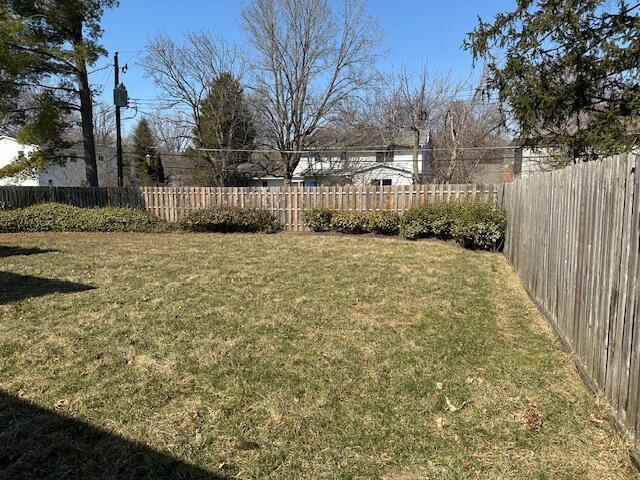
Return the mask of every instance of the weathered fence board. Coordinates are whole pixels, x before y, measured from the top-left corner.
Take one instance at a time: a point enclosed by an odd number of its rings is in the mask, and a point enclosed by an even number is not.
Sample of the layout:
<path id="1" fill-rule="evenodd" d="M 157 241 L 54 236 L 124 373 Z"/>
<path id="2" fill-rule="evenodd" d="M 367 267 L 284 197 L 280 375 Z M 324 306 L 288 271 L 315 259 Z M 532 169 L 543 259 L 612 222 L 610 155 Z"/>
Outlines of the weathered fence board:
<path id="1" fill-rule="evenodd" d="M 117 207 L 124 206 L 145 209 L 152 214 L 170 221 L 177 221 L 194 211 L 205 207 L 222 206 L 257 207 L 269 209 L 278 218 L 285 229 L 295 231 L 304 230 L 304 209 L 322 206 L 346 210 L 371 211 L 388 209 L 402 212 L 411 207 L 423 203 L 441 201 L 463 201 L 467 200 L 496 202 L 497 185 L 447 185 L 425 184 L 421 185 L 393 186 L 281 187 L 270 188 L 232 187 L 165 187 L 109 188 L 37 187 L 0 187 L 0 204 L 8 204 L 17 208 L 45 202 L 59 202 L 85 207 Z"/>
<path id="2" fill-rule="evenodd" d="M 596 162 L 583 163 L 560 170 L 536 175 L 500 186 L 497 198 L 508 214 L 508 222 L 505 255 L 519 275 L 530 294 L 542 309 L 565 344 L 575 352 L 578 363 L 592 385 L 607 397 L 616 419 L 640 445 L 640 184 L 637 177 L 640 166 L 640 156 L 622 155 Z"/>

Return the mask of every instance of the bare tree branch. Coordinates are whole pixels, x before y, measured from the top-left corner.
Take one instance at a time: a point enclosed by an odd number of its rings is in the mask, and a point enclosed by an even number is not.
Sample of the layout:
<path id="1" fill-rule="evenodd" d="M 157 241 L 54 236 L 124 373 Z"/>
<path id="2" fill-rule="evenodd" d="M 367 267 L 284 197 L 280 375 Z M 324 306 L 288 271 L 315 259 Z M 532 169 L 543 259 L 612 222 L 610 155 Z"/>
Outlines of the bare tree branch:
<path id="1" fill-rule="evenodd" d="M 378 55 L 376 51 L 381 39 L 377 22 L 367 14 L 365 0 L 343 0 L 336 10 L 331 9 L 327 0 L 253 0 L 242 12 L 244 28 L 256 53 L 251 63 L 253 76 L 251 86 L 257 113 L 263 118 L 265 142 L 280 153 L 285 182 L 289 184 L 293 172 L 300 160 L 300 151 L 306 148 L 312 136 L 338 113 L 342 105 L 374 84 L 378 76 L 374 66 Z"/>

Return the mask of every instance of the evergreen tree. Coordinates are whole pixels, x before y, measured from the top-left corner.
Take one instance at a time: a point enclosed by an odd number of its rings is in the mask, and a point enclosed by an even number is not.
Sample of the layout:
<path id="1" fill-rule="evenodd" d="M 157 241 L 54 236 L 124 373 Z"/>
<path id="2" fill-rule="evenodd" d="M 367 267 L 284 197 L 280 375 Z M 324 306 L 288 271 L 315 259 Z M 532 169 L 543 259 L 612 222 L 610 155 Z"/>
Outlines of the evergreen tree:
<path id="1" fill-rule="evenodd" d="M 166 181 L 160 153 L 158 148 L 156 139 L 147 120 L 143 118 L 139 121 L 134 130 L 133 135 L 133 154 L 135 165 L 136 174 L 140 185 L 155 185 L 162 184 Z"/>
<path id="2" fill-rule="evenodd" d="M 198 148 L 215 150 L 202 154 L 205 159 L 211 167 L 213 183 L 221 186 L 239 184 L 242 180 L 237 170 L 238 165 L 245 162 L 249 159 L 249 152 L 243 152 L 237 150 L 249 150 L 253 148 L 256 133 L 249 107 L 240 84 L 230 73 L 223 73 L 213 83 L 208 95 L 202 102 L 200 116 L 197 120 L 195 130 L 196 144 Z"/>
<path id="3" fill-rule="evenodd" d="M 97 186 L 98 182 L 93 128 L 92 99 L 87 68 L 95 63 L 98 58 L 106 53 L 99 43 L 102 32 L 100 22 L 104 9 L 118 5 L 118 0 L 0 0 L 0 114 L 11 119 L 11 123 L 23 128 L 22 141 L 41 144 L 47 155 L 54 154 L 66 145 L 63 136 L 73 114 L 79 112 L 81 117 L 87 180 L 90 185 Z M 49 128 L 48 118 L 58 118 L 57 129 Z M 24 101 L 29 103 L 25 108 Z"/>
<path id="4" fill-rule="evenodd" d="M 514 11 L 498 14 L 492 24 L 482 21 L 467 38 L 465 45 L 476 59 L 486 60 L 489 74 L 488 88 L 498 91 L 500 100 L 508 106 L 508 112 L 518 126 L 525 146 L 567 145 L 566 154 L 571 158 L 587 160 L 627 150 L 638 143 L 640 123 L 640 4 L 623 0 L 519 0 Z"/>
<path id="5" fill-rule="evenodd" d="M 164 173 L 164 169 L 162 163 L 160 152 L 156 150 L 156 154 L 151 157 L 150 162 L 147 169 L 147 175 L 151 183 L 155 185 L 161 185 L 166 182 L 166 178 Z"/>

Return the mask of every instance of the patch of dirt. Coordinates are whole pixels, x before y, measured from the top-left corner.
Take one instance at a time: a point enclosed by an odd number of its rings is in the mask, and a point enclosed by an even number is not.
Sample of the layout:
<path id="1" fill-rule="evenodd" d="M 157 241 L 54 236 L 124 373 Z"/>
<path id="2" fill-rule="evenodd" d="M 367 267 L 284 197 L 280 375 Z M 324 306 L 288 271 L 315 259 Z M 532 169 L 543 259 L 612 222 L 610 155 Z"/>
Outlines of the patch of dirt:
<path id="1" fill-rule="evenodd" d="M 260 448 L 259 444 L 257 442 L 243 439 L 238 439 L 235 444 L 235 448 L 239 450 L 256 450 Z"/>
<path id="2" fill-rule="evenodd" d="M 144 368 L 151 369 L 164 374 L 172 374 L 175 369 L 175 363 L 167 359 L 160 359 L 154 358 L 148 355 L 143 354 L 139 354 L 134 356 L 131 363 L 139 367 Z"/>
<path id="3" fill-rule="evenodd" d="M 406 469 L 399 469 L 393 470 L 381 476 L 379 480 L 421 480 L 428 479 L 429 470 L 423 467 L 418 466 L 414 466 Z"/>
<path id="4" fill-rule="evenodd" d="M 528 401 L 528 405 L 522 415 L 522 422 L 525 429 L 532 430 L 539 430 L 542 426 L 544 422 L 544 417 L 542 413 L 539 409 L 536 400 L 529 398 Z"/>

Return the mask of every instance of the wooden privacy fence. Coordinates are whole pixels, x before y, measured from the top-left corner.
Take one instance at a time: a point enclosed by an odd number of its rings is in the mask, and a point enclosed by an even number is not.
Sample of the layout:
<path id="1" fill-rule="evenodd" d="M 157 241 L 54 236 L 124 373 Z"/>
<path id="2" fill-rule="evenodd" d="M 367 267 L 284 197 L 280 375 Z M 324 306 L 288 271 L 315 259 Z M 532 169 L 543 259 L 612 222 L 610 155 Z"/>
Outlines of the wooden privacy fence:
<path id="1" fill-rule="evenodd" d="M 285 229 L 296 231 L 304 230 L 303 218 L 305 209 L 321 206 L 344 210 L 367 211 L 386 209 L 402 212 L 411 207 L 422 203 L 458 201 L 496 201 L 497 185 L 424 184 L 400 186 L 274 187 L 152 187 L 130 188 L 78 188 L 56 187 L 0 187 L 0 203 L 5 202 L 14 207 L 22 207 L 37 203 L 53 201 L 86 207 L 123 206 L 142 208 L 159 217 L 171 221 L 177 221 L 193 211 L 207 207 L 220 206 L 257 207 L 269 209 L 278 218 Z"/>
<path id="2" fill-rule="evenodd" d="M 560 170 L 536 175 L 500 186 L 499 203 L 506 208 L 509 220 L 505 248 L 505 254 L 532 297 L 543 311 L 564 343 L 574 351 L 583 374 L 595 389 L 604 393 L 619 424 L 627 429 L 638 445 L 640 438 L 640 273 L 639 265 L 640 227 L 640 183 L 637 177 L 640 166 L 640 156 L 624 155 L 596 162 L 583 163 Z"/>
<path id="3" fill-rule="evenodd" d="M 144 208 L 143 199 L 138 188 L 97 188 L 75 187 L 28 187 L 0 186 L 0 208 L 21 208 L 40 203 L 54 202 L 90 208 L 99 207 L 119 207 Z"/>

